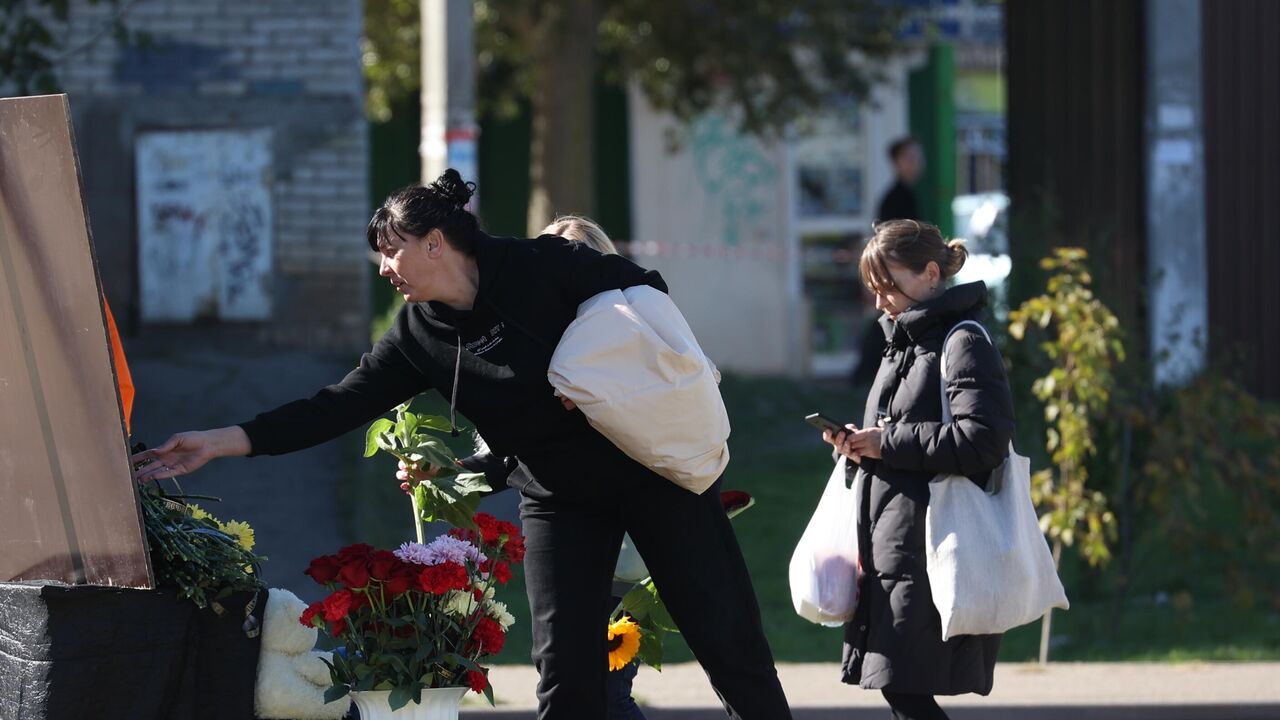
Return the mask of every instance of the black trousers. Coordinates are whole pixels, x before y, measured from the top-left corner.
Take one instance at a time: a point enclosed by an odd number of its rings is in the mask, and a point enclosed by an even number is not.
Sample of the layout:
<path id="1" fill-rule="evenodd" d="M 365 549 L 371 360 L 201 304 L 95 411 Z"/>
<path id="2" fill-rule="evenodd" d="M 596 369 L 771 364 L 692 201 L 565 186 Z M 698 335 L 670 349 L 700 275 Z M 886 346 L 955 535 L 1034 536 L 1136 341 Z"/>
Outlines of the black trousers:
<path id="1" fill-rule="evenodd" d="M 720 482 L 699 496 L 629 462 L 634 469 L 605 473 L 587 471 L 558 473 L 553 484 L 534 480 L 522 488 L 521 516 L 526 542 L 525 575 L 532 616 L 533 658 L 539 673 L 539 720 L 604 720 L 607 716 L 607 619 L 612 577 L 624 532 L 630 533 L 674 619 L 732 718 L 743 720 L 788 720 L 791 716 L 762 627 L 758 605 L 737 540 L 719 501 Z"/>
<path id="2" fill-rule="evenodd" d="M 948 720 L 948 717 L 937 704 L 933 696 L 899 693 L 894 693 L 887 691 L 881 691 L 891 708 L 891 720 Z"/>

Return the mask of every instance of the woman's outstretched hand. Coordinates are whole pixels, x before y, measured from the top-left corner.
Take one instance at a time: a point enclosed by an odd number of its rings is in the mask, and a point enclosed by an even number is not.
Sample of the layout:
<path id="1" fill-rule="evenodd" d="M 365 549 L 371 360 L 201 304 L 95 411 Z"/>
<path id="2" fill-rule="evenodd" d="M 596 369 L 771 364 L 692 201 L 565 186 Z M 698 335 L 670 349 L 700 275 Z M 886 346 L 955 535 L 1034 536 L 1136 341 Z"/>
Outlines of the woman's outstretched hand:
<path id="1" fill-rule="evenodd" d="M 171 478 L 192 473 L 216 457 L 247 455 L 251 449 L 249 438 L 238 425 L 214 430 L 186 432 L 175 434 L 159 446 L 133 455 L 130 462 L 135 465 L 149 460 L 153 461 L 136 470 L 136 478 L 139 483 Z"/>

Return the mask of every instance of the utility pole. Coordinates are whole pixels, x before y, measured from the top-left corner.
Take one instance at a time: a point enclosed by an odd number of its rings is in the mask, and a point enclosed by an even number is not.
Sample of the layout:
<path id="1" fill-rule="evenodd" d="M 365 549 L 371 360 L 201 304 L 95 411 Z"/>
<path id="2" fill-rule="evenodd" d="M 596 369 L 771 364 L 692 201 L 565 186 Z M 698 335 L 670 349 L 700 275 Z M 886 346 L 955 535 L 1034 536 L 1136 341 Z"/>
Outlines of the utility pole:
<path id="1" fill-rule="evenodd" d="M 421 0 L 422 52 L 421 132 L 419 148 L 423 184 L 434 181 L 446 168 L 453 167 L 468 181 L 476 181 L 478 174 L 477 144 L 479 132 L 474 113 L 475 84 L 473 33 L 473 4 L 471 0 Z M 472 211 L 476 209 L 477 201 L 472 199 Z"/>

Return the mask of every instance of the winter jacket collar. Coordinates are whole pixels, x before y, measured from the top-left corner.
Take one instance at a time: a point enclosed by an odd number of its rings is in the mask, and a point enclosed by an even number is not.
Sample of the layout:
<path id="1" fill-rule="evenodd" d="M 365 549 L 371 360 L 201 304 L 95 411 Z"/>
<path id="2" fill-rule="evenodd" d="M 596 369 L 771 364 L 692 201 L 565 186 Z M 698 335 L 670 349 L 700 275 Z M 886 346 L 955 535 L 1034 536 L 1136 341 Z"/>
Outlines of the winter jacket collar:
<path id="1" fill-rule="evenodd" d="M 917 305 L 901 313 L 896 320 L 890 320 L 887 315 L 881 317 L 880 322 L 890 346 L 894 348 L 903 348 L 943 338 L 954 325 L 962 320 L 976 317 L 987 303 L 987 290 L 984 282 L 976 281 L 951 287 L 938 296 Z"/>

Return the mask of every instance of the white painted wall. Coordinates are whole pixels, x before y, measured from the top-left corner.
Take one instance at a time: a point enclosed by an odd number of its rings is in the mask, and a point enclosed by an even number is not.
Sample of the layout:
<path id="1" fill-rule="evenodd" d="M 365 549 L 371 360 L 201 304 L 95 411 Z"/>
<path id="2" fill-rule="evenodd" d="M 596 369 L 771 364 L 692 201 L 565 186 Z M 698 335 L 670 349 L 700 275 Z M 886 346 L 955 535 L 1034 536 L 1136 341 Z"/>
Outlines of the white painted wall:
<path id="1" fill-rule="evenodd" d="M 786 339 L 798 305 L 789 292 L 785 163 L 783 148 L 740 135 L 723 115 L 709 115 L 686 129 L 683 146 L 675 153 L 668 152 L 668 132 L 675 127 L 670 118 L 655 111 L 639 91 L 631 91 L 631 146 L 633 227 L 632 250 L 638 262 L 661 272 L 707 354 L 722 368 L 747 373 L 782 373 L 796 364 L 796 350 Z"/>
<path id="2" fill-rule="evenodd" d="M 810 375 L 808 303 L 803 296 L 799 237 L 805 232 L 827 228 L 869 230 L 878 201 L 894 175 L 884 152 L 889 142 L 907 132 L 905 62 L 894 62 L 888 69 L 888 83 L 876 90 L 873 101 L 862 105 L 859 134 L 834 145 L 856 153 L 863 169 L 862 211 L 852 216 L 800 220 L 796 211 L 795 142 L 765 143 L 737 132 L 734 123 L 722 113 L 705 116 L 681 129 L 670 116 L 656 111 L 634 87 L 630 96 L 631 172 L 633 231 L 631 251 L 640 264 L 661 271 L 707 354 L 723 369 L 750 374 Z M 672 152 L 668 138 L 675 129 L 684 141 Z"/>

